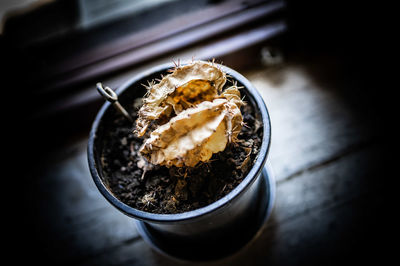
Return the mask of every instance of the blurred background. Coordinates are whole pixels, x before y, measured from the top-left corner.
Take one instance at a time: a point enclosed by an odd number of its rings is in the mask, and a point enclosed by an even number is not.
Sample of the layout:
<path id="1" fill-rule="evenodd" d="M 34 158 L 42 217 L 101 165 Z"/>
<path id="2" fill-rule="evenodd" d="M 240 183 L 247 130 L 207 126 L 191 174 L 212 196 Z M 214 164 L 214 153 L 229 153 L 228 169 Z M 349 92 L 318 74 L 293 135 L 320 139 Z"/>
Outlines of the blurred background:
<path id="1" fill-rule="evenodd" d="M 132 75 L 159 63 L 195 59 L 215 59 L 239 70 L 265 63 L 277 53 L 278 61 L 284 56 L 291 59 L 300 56 L 318 59 L 322 57 L 334 57 L 334 61 L 327 59 L 330 63 L 327 67 L 338 64 L 336 69 L 354 82 L 366 82 L 362 86 L 371 86 L 364 78 L 371 69 L 372 62 L 378 55 L 371 43 L 372 22 L 365 3 L 361 6 L 338 1 L 269 1 L 251 0 L 247 1 L 189 0 L 131 0 L 72 0 L 66 1 L 36 0 L 1 1 L 1 50 L 6 73 L 5 78 L 9 78 L 16 94 L 26 101 L 18 107 L 30 121 L 35 121 L 36 128 L 42 128 L 51 121 L 53 127 L 59 133 L 69 136 L 88 128 L 100 103 L 99 98 L 92 85 L 101 80 L 115 89 Z M 55 135 L 51 132 L 40 132 L 39 137 L 44 137 L 39 146 L 65 139 L 58 137 L 49 141 Z M 361 94 L 352 90 L 357 97 L 363 97 L 370 92 L 364 87 Z"/>
<path id="2" fill-rule="evenodd" d="M 14 225 L 21 224 L 12 238 L 17 243 L 11 245 L 20 255 L 34 251 L 32 257 L 15 256 L 14 260 L 36 260 L 52 264 L 123 265 L 172 265 L 176 263 L 151 251 L 138 236 L 129 219 L 116 213 L 104 200 L 96 190 L 87 169 L 85 149 L 88 134 L 95 115 L 104 102 L 95 89 L 95 84 L 100 81 L 115 89 L 136 74 L 162 63 L 174 61 L 184 63 L 193 59 L 216 60 L 242 73 L 259 89 L 271 114 L 273 138 L 270 159 L 276 174 L 278 189 L 276 205 L 272 219 L 260 239 L 239 256 L 215 265 L 324 265 L 365 261 L 383 261 L 389 254 L 382 247 L 388 233 L 383 226 L 385 219 L 385 176 L 388 176 L 384 132 L 386 117 L 385 100 L 392 91 L 382 92 L 382 84 L 378 74 L 387 51 L 382 50 L 378 44 L 384 41 L 378 17 L 380 11 L 374 4 L 343 1 L 223 0 L 1 0 L 0 5 L 0 40 L 3 89 L 6 101 L 2 106 L 10 144 L 6 146 L 14 177 L 6 177 L 12 202 L 8 216 Z"/>

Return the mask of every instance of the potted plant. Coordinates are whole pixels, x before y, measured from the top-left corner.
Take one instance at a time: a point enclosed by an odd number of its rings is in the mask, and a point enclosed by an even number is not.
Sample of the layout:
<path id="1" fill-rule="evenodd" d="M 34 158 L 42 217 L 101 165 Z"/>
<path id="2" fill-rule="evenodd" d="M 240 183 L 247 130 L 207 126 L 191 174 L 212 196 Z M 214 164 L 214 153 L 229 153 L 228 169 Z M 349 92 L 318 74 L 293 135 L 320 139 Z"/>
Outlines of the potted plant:
<path id="1" fill-rule="evenodd" d="M 123 116 L 108 102 L 103 105 L 94 121 L 88 143 L 88 161 L 92 177 L 101 194 L 115 207 L 125 214 L 136 219 L 137 228 L 142 237 L 157 250 L 173 257 L 189 260 L 207 260 L 220 258 L 235 252 L 254 239 L 267 219 L 273 206 L 275 186 L 272 174 L 266 165 L 271 136 L 269 115 L 261 96 L 250 82 L 239 73 L 225 66 L 211 62 L 196 61 L 183 66 L 169 64 L 156 67 L 134 77 L 119 88 L 115 96 L 107 96 L 118 108 L 127 110 Z"/>

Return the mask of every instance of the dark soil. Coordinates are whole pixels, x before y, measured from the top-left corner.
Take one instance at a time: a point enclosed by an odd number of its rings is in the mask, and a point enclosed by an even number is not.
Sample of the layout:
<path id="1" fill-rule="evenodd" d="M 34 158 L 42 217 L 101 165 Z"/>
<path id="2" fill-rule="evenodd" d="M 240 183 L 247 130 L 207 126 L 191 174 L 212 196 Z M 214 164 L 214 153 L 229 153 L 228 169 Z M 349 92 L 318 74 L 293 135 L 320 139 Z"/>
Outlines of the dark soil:
<path id="1" fill-rule="evenodd" d="M 109 187 L 115 196 L 127 205 L 140 210 L 155 213 L 180 213 L 196 209 L 211 204 L 224 196 L 234 189 L 244 178 L 251 168 L 257 156 L 262 141 L 262 129 L 261 122 L 256 117 L 253 107 L 249 103 L 241 108 L 245 124 L 238 137 L 240 142 L 236 144 L 229 144 L 224 151 L 214 155 L 208 163 L 200 163 L 194 168 L 184 168 L 157 166 L 153 169 L 145 172 L 136 166 L 139 159 L 138 151 L 142 143 L 142 139 L 136 137 L 133 133 L 133 126 L 124 118 L 118 116 L 112 123 L 104 139 L 104 148 L 101 156 L 103 172 Z M 136 120 L 136 108 L 132 107 L 130 111 L 132 115 Z"/>

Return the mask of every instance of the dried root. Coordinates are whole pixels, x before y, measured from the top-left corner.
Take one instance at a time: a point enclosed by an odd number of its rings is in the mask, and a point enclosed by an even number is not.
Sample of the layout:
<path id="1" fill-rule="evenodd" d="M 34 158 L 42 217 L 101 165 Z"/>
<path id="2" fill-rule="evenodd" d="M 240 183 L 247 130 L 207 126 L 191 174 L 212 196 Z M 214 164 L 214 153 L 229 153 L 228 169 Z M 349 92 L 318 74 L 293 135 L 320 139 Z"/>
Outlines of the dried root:
<path id="1" fill-rule="evenodd" d="M 149 135 L 140 150 L 141 154 L 152 164 L 181 167 L 185 166 L 194 167 L 198 162 L 208 162 L 213 154 L 224 150 L 229 142 L 235 143 L 243 122 L 240 107 L 243 103 L 240 97 L 240 93 L 236 84 L 220 93 L 226 81 L 226 74 L 211 63 L 197 61 L 189 65 L 177 68 L 173 73 L 164 77 L 159 83 L 152 86 L 149 90 L 148 97 L 144 99 L 144 104 L 140 109 L 135 131 L 139 136 L 143 136 L 151 122 L 159 120 L 163 116 L 165 123 L 155 128 Z"/>

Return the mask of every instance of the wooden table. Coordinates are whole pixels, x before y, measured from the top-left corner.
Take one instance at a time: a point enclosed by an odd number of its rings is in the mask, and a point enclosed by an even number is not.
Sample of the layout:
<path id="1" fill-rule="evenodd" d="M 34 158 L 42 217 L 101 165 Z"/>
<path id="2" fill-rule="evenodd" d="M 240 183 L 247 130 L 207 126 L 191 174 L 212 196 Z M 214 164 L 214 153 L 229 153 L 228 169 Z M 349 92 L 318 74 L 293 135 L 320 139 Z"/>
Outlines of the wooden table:
<path id="1" fill-rule="evenodd" d="M 248 247 L 232 257 L 204 265 L 322 265 L 366 261 L 381 258 L 376 252 L 383 243 L 376 240 L 379 236 L 380 214 L 384 202 L 382 197 L 383 183 L 381 156 L 382 144 L 373 126 L 374 118 L 364 113 L 368 103 L 354 97 L 351 91 L 357 85 L 344 79 L 337 79 L 328 60 L 306 61 L 289 61 L 277 67 L 259 67 L 242 72 L 260 91 L 270 112 L 272 124 L 272 145 L 269 156 L 277 181 L 276 201 L 272 216 L 258 239 Z M 32 241 L 37 249 L 36 255 L 40 262 L 48 261 L 55 264 L 82 265 L 181 265 L 185 264 L 163 256 L 154 251 L 139 236 L 132 219 L 122 214 L 110 205 L 100 194 L 92 181 L 87 165 L 86 148 L 87 139 L 83 139 L 68 149 L 57 152 L 46 158 L 46 166 L 34 171 L 31 189 L 39 197 L 33 204 L 35 225 L 33 229 L 40 238 Z"/>

